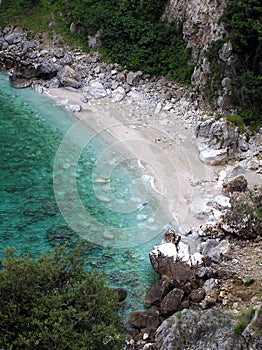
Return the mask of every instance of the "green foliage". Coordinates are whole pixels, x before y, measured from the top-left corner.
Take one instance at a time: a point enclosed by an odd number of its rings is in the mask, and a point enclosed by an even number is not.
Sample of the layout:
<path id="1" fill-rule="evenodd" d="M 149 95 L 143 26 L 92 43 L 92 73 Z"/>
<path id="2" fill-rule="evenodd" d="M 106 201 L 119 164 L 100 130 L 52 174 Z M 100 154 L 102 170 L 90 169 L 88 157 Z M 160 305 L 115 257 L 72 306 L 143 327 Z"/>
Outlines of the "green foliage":
<path id="1" fill-rule="evenodd" d="M 229 117 L 228 115 L 226 119 L 227 123 L 232 123 L 238 127 L 239 132 L 244 132 L 244 125 L 242 117 L 239 115 L 230 115 Z"/>
<path id="2" fill-rule="evenodd" d="M 0 278 L 0 317 L 1 321 L 0 334 L 0 347 L 7 349 L 73 349 L 77 350 L 81 349 L 98 350 L 104 349 L 117 350 L 121 348 L 123 338 L 121 334 L 121 324 L 117 314 L 119 306 L 116 294 L 106 286 L 100 276 L 95 273 L 85 272 L 83 268 L 84 262 L 79 249 L 67 255 L 64 248 L 57 248 L 54 253 L 48 252 L 34 261 L 28 254 L 17 258 L 13 249 L 9 248 L 4 253 L 4 258 L 1 263 Z"/>
<path id="3" fill-rule="evenodd" d="M 249 309 L 241 314 L 240 320 L 239 320 L 234 328 L 234 333 L 237 335 L 241 335 L 242 333 L 250 322 L 255 312 L 256 311 L 252 308 L 253 309 Z"/>

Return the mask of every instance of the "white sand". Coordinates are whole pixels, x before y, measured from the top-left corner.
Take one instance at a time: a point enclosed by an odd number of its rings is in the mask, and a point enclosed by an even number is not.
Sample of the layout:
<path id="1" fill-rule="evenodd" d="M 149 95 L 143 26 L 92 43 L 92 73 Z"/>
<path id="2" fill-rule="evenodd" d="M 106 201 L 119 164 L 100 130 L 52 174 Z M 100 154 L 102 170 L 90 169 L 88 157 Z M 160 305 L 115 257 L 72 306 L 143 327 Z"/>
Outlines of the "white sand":
<path id="1" fill-rule="evenodd" d="M 155 189 L 165 197 L 165 203 L 175 216 L 179 225 L 187 224 L 193 226 L 201 224 L 200 220 L 195 218 L 189 211 L 189 205 L 193 202 L 200 203 L 206 196 L 220 194 L 215 188 L 217 176 L 222 167 L 207 166 L 199 160 L 198 152 L 192 141 L 194 134 L 192 128 L 189 128 L 185 121 L 180 119 L 175 115 L 164 113 L 150 115 L 140 114 L 138 106 L 142 103 L 114 103 L 109 98 L 95 99 L 91 98 L 87 103 L 81 103 L 80 98 L 84 94 L 62 88 L 49 90 L 49 96 L 58 104 L 64 106 L 76 104 L 81 105 L 82 111 L 74 114 L 75 118 L 80 119 L 99 133 L 105 129 L 119 141 L 119 146 L 123 145 L 127 146 L 134 156 L 138 159 L 145 169 L 145 174 L 153 176 L 155 180 Z"/>

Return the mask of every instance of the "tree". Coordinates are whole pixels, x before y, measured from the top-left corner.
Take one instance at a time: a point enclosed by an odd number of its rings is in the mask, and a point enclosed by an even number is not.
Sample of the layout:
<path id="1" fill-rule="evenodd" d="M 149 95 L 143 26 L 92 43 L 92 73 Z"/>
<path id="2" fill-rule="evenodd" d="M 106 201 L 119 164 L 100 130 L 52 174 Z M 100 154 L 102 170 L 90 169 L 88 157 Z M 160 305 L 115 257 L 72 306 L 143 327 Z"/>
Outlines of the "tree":
<path id="1" fill-rule="evenodd" d="M 117 350 L 121 348 L 123 337 L 121 333 L 122 326 L 118 314 L 119 305 L 116 293 L 106 286 L 101 276 L 94 272 L 90 273 L 84 270 L 84 260 L 79 249 L 67 255 L 65 248 L 55 248 L 54 254 L 49 252 L 34 260 L 28 254 L 16 258 L 14 249 L 9 248 L 4 251 L 4 257 L 0 264 L 0 348 L 14 350 L 25 349 L 42 349 L 99 350 L 104 349 Z"/>

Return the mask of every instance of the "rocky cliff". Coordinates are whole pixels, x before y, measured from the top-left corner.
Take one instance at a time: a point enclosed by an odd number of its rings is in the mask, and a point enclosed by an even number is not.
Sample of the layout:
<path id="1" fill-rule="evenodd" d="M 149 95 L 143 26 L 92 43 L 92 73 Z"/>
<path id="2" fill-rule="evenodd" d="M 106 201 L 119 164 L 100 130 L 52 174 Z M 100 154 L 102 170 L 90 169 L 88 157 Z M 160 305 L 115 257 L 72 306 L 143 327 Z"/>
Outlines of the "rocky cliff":
<path id="1" fill-rule="evenodd" d="M 169 4 L 166 9 L 165 16 L 168 20 L 170 22 L 174 21 L 178 26 L 182 26 L 184 40 L 186 41 L 187 47 L 191 48 L 192 52 L 192 58 L 195 63 L 198 62 L 201 52 L 209 46 L 212 41 L 222 38 L 225 33 L 224 25 L 219 20 L 222 14 L 226 4 L 226 0 L 221 1 L 213 0 L 170 0 Z"/>
<path id="2" fill-rule="evenodd" d="M 221 39 L 225 36 L 226 32 L 224 24 L 220 19 L 224 11 L 226 5 L 228 1 L 226 0 L 219 1 L 215 0 L 170 0 L 169 4 L 166 9 L 164 17 L 170 22 L 175 22 L 177 26 L 182 26 L 183 37 L 186 43 L 187 47 L 191 49 L 191 59 L 195 66 L 193 74 L 191 78 L 192 83 L 196 86 L 199 91 L 203 92 L 206 84 L 207 78 L 210 72 L 210 63 L 204 53 L 210 46 L 212 42 Z M 232 47 L 230 42 L 225 42 L 219 53 L 219 57 L 221 63 L 225 63 L 225 71 L 221 79 L 222 90 L 217 92 L 215 106 L 224 110 L 231 108 L 227 94 L 230 86 L 230 71 L 235 60 L 232 54 Z"/>

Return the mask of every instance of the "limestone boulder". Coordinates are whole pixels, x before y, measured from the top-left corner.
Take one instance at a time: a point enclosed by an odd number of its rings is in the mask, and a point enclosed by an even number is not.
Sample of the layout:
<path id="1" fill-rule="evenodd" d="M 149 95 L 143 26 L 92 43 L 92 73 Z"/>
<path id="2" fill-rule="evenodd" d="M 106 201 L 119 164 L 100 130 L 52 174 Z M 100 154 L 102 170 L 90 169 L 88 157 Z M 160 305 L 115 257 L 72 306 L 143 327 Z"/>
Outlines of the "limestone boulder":
<path id="1" fill-rule="evenodd" d="M 76 89 L 81 87 L 81 77 L 79 73 L 77 72 L 71 67 L 67 65 L 58 70 L 57 77 L 61 85 L 62 86 L 76 88 Z"/>

